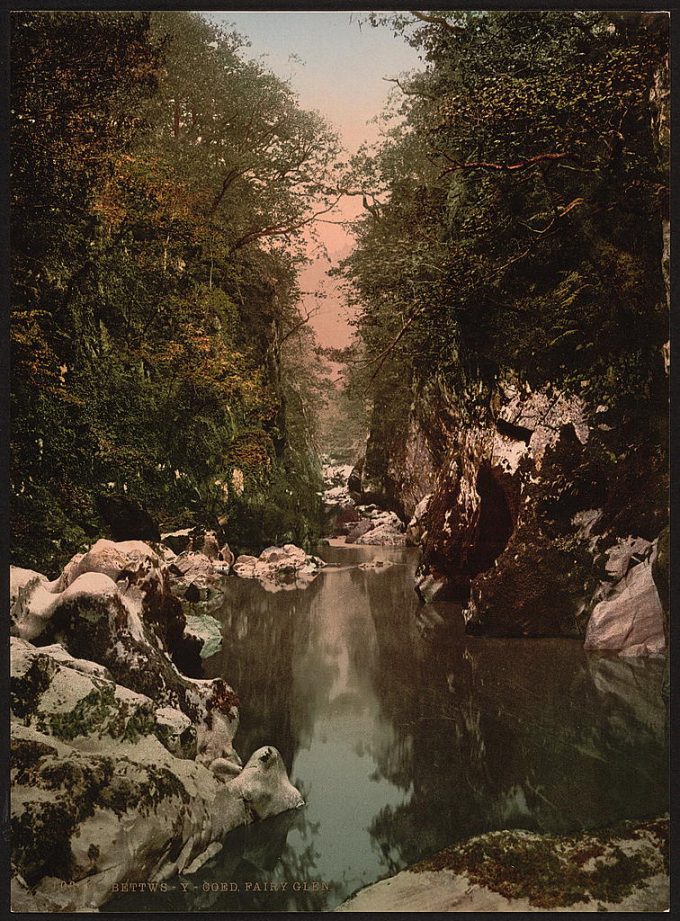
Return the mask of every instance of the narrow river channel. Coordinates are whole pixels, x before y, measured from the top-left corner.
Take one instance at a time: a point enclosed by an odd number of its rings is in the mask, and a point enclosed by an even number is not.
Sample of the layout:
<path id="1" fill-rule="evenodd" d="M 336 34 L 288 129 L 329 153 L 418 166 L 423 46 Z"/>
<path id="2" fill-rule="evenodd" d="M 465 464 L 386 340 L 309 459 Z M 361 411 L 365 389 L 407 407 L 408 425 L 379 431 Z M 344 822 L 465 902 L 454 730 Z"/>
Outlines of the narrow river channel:
<path id="1" fill-rule="evenodd" d="M 465 636 L 459 609 L 446 603 L 424 608 L 412 589 L 418 551 L 382 547 L 324 546 L 315 551 L 330 564 L 306 589 L 266 591 L 258 582 L 230 577 L 224 607 L 214 614 L 224 625 L 223 649 L 205 663 L 205 677 L 225 676 L 240 695 L 241 726 L 234 742 L 244 761 L 260 745 L 273 744 L 281 751 L 292 781 L 305 795 L 306 807 L 230 834 L 222 850 L 195 875 L 169 881 L 166 893 L 121 895 L 103 907 L 102 911 L 272 911 L 329 910 L 359 889 L 458 840 L 489 830 L 518 827 L 550 832 L 569 832 L 610 824 L 625 818 L 655 817 L 667 810 L 665 711 L 661 695 L 663 661 L 586 655 L 580 641 L 563 639 L 494 639 Z M 394 565 L 364 570 L 358 565 L 380 559 Z"/>

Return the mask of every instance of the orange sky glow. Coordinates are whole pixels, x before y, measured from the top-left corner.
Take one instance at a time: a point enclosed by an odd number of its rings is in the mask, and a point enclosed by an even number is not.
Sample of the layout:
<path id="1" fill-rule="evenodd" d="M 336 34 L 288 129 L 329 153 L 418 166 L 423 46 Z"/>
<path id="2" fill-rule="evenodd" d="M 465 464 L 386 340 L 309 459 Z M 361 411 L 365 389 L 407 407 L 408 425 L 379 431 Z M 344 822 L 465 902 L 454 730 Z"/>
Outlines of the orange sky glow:
<path id="1" fill-rule="evenodd" d="M 373 28 L 364 21 L 367 14 L 360 11 L 288 12 L 229 12 L 203 13 L 206 19 L 237 31 L 251 40 L 246 56 L 259 59 L 278 76 L 289 81 L 305 108 L 318 110 L 339 133 L 348 152 L 352 155 L 363 142 L 373 143 L 379 138 L 379 126 L 372 121 L 382 111 L 392 85 L 384 80 L 419 67 L 416 51 L 386 28 Z M 342 224 L 324 222 L 316 225 L 318 235 L 330 258 L 325 258 L 310 240 L 309 252 L 312 263 L 301 273 L 300 284 L 304 293 L 303 309 L 315 311 L 311 324 L 322 347 L 341 347 L 349 344 L 352 336 L 349 312 L 336 281 L 326 277 L 327 270 L 350 251 L 353 237 Z M 342 198 L 334 213 L 324 216 L 334 221 L 347 221 L 356 218 L 363 210 L 360 197 Z M 314 294 L 320 287 L 326 295 L 319 300 Z"/>

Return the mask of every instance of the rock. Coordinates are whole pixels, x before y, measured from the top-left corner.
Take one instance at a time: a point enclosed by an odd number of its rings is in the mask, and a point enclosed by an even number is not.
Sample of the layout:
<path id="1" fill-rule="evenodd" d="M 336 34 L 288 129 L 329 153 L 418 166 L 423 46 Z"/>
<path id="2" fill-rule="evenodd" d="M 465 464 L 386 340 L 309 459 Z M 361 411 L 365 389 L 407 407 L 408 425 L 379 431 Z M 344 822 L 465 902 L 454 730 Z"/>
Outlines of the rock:
<path id="1" fill-rule="evenodd" d="M 94 595 L 111 592 L 111 587 L 102 582 L 89 584 L 82 581 L 83 575 L 101 573 L 114 582 L 131 618 L 141 618 L 155 633 L 161 646 L 170 653 L 174 661 L 191 675 L 200 670 L 200 660 L 184 637 L 185 621 L 180 602 L 173 596 L 169 571 L 161 557 L 142 541 L 114 542 L 102 539 L 98 541 L 85 553 L 74 556 L 65 567 L 59 578 L 52 583 L 44 582 L 44 587 L 53 594 L 69 589 L 77 582 L 79 592 L 93 590 Z M 36 614 L 40 598 L 39 593 L 34 593 L 31 606 Z M 49 599 L 43 595 L 44 604 L 49 604 Z"/>
<path id="2" fill-rule="evenodd" d="M 216 758 L 209 765 L 211 771 L 219 776 L 234 776 L 241 772 L 241 767 L 234 762 L 223 758 Z"/>
<path id="3" fill-rule="evenodd" d="M 305 804 L 300 793 L 289 781 L 285 766 L 278 750 L 270 746 L 266 746 L 253 753 L 241 772 L 231 783 L 231 789 L 237 791 L 247 806 L 258 819 L 263 819 L 289 809 L 299 808 Z"/>
<path id="4" fill-rule="evenodd" d="M 233 566 L 233 573 L 242 578 L 251 578 L 259 580 L 265 589 L 271 591 L 282 590 L 286 587 L 294 588 L 307 586 L 325 564 L 320 558 L 307 554 L 303 549 L 291 544 L 286 544 L 282 547 L 269 547 L 262 552 L 259 558 L 243 554 L 237 558 Z"/>
<path id="5" fill-rule="evenodd" d="M 186 622 L 185 635 L 196 639 L 201 645 L 200 658 L 207 658 L 213 655 L 221 648 L 222 638 L 222 628 L 220 622 L 213 617 L 206 613 L 194 614 L 185 614 Z"/>
<path id="6" fill-rule="evenodd" d="M 406 535 L 394 529 L 393 524 L 380 524 L 356 539 L 355 544 L 360 545 L 383 546 L 406 546 Z"/>
<path id="7" fill-rule="evenodd" d="M 634 538 L 630 537 L 625 540 L 618 542 L 606 552 L 605 572 L 608 578 L 613 581 L 619 581 L 625 576 L 631 565 L 642 560 L 648 553 L 652 543 L 642 538 Z"/>
<path id="8" fill-rule="evenodd" d="M 183 676 L 170 659 L 174 630 L 162 614 L 179 610 L 178 625 L 205 648 L 221 639 L 220 625 L 207 615 L 191 615 L 187 625 L 178 602 L 169 595 L 167 566 L 145 543 L 99 541 L 86 553 L 73 558 L 56 581 L 49 582 L 37 573 L 13 572 L 16 594 L 11 611 L 13 630 L 11 652 L 13 908 L 31 911 L 95 911 L 121 881 L 160 881 L 186 869 L 190 871 L 215 852 L 222 837 L 232 828 L 298 805 L 302 798 L 290 783 L 278 751 L 266 747 L 254 755 L 242 780 L 241 762 L 232 745 L 238 723 L 237 698 L 224 679 L 198 680 Z M 305 553 L 291 546 L 286 555 L 306 564 Z"/>
<path id="9" fill-rule="evenodd" d="M 10 605 L 16 601 L 20 591 L 30 582 L 35 579 L 45 582 L 48 581 L 47 577 L 32 570 L 11 566 L 10 569 Z"/>
<path id="10" fill-rule="evenodd" d="M 169 572 L 172 579 L 173 591 L 179 596 L 192 603 L 209 600 L 218 594 L 227 570 L 223 564 L 218 564 L 216 556 L 214 561 L 204 554 L 196 551 L 187 550 L 181 553 L 173 560 L 169 567 Z"/>
<path id="11" fill-rule="evenodd" d="M 349 495 L 356 500 L 360 499 L 362 492 L 362 477 L 363 467 L 365 462 L 363 456 L 356 464 L 348 477 L 347 484 Z"/>
<path id="12" fill-rule="evenodd" d="M 226 565 L 230 569 L 233 565 L 235 560 L 235 556 L 226 542 L 219 552 L 219 557 Z"/>
<path id="13" fill-rule="evenodd" d="M 361 537 L 373 529 L 375 525 L 373 521 L 369 519 L 363 519 L 347 533 L 346 539 L 346 543 L 355 543 Z"/>
<path id="14" fill-rule="evenodd" d="M 131 540 L 148 541 L 160 541 L 160 534 L 158 525 L 147 511 L 137 502 L 122 496 L 100 495 L 95 496 L 95 502 L 100 515 L 110 529 L 113 539 L 118 542 Z"/>
<path id="15" fill-rule="evenodd" d="M 408 543 L 414 546 L 418 546 L 426 532 L 425 523 L 425 517 L 432 497 L 431 493 L 425 496 L 419 501 L 407 526 L 406 533 L 407 544 Z"/>
<path id="16" fill-rule="evenodd" d="M 39 642 L 43 647 L 58 642 L 75 658 L 90 661 L 105 667 L 116 682 L 152 700 L 157 706 L 179 709 L 189 717 L 197 733 L 198 757 L 207 761 L 219 756 L 233 757 L 232 740 L 238 724 L 237 697 L 222 679 L 200 681 L 182 676 L 169 657 L 173 647 L 168 640 L 167 630 L 150 618 L 137 599 L 132 601 L 107 574 L 96 572 L 80 574 L 63 592 L 49 592 L 36 580 L 27 585 L 11 609 L 15 635 L 23 640 Z M 180 608 L 182 632 L 185 626 L 185 620 Z M 97 553 L 91 559 L 102 560 Z"/>
<path id="17" fill-rule="evenodd" d="M 668 910 L 669 896 L 668 851 L 668 818 L 641 822 L 627 822 L 615 827 L 568 837 L 547 835 L 521 830 L 491 832 L 450 847 L 426 860 L 362 890 L 335 910 L 363 912 L 528 912 L 569 911 L 661 912 Z"/>
<path id="18" fill-rule="evenodd" d="M 156 738 L 145 737 L 134 743 L 117 741 L 114 746 L 93 751 L 63 742 L 18 723 L 12 731 L 12 836 L 16 902 L 14 908 L 57 910 L 95 908 L 107 900 L 120 882 L 151 882 L 164 880 L 189 868 L 231 829 L 269 815 L 293 807 L 301 798 L 284 776 L 254 767 L 238 786 L 239 777 L 220 776 L 195 761 L 174 757 Z"/>
<path id="19" fill-rule="evenodd" d="M 360 563 L 358 568 L 362 570 L 367 571 L 390 568 L 394 565 L 391 561 L 377 559 L 368 562 Z"/>
<path id="20" fill-rule="evenodd" d="M 422 576 L 416 580 L 416 592 L 424 603 L 430 604 L 439 598 L 441 600 L 446 600 L 448 596 L 449 585 L 448 580 L 444 575 L 430 571 L 427 575 Z"/>
<path id="21" fill-rule="evenodd" d="M 194 528 L 185 528 L 173 532 L 163 533 L 160 541 L 177 555 L 191 548 L 194 532 Z"/>
<path id="22" fill-rule="evenodd" d="M 618 652 L 622 656 L 662 654 L 666 646 L 662 606 L 652 573 L 652 563 L 649 559 L 632 568 L 607 598 L 595 605 L 588 622 L 584 647 L 590 650 Z"/>
<path id="23" fill-rule="evenodd" d="M 334 536 L 346 536 L 361 519 L 353 503 L 345 506 L 337 511 L 333 517 L 330 527 Z"/>
<path id="24" fill-rule="evenodd" d="M 182 871 L 182 875 L 191 875 L 198 871 L 202 866 L 219 853 L 223 848 L 222 842 L 214 842 L 208 846 L 204 852 L 199 855 Z"/>
<path id="25" fill-rule="evenodd" d="M 195 759 L 197 752 L 197 735 L 188 716 L 177 709 L 165 707 L 155 710 L 155 735 L 168 750 L 177 757 Z"/>

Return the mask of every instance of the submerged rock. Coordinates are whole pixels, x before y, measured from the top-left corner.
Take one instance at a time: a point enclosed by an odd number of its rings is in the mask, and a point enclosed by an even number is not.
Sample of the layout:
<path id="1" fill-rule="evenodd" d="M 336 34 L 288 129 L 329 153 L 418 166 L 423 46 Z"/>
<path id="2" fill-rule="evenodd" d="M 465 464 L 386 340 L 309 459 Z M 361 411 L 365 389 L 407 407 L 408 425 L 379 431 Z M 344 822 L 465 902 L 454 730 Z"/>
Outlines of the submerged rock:
<path id="1" fill-rule="evenodd" d="M 365 571 L 369 571 L 383 569 L 388 569 L 394 565 L 391 561 L 387 560 L 376 559 L 371 561 L 358 564 L 358 568 Z"/>

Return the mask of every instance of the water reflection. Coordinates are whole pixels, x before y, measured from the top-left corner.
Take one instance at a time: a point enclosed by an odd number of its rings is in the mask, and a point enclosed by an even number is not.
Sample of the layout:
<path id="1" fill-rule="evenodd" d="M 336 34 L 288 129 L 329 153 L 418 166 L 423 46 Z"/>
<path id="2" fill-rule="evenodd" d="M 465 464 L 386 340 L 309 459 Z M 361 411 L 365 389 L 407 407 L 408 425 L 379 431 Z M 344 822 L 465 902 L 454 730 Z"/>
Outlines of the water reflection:
<path id="1" fill-rule="evenodd" d="M 662 662 L 586 657 L 579 642 L 563 639 L 488 639 L 464 636 L 459 610 L 449 605 L 421 608 L 413 590 L 414 552 L 393 548 L 322 548 L 318 553 L 339 568 L 328 567 L 306 591 L 269 594 L 251 580 L 229 580 L 229 596 L 218 616 L 225 625 L 223 650 L 206 662 L 206 676 L 225 675 L 243 700 L 236 747 L 244 759 L 263 743 L 279 747 L 293 780 L 305 793 L 306 809 L 238 831 L 229 837 L 223 850 L 193 878 L 188 892 L 166 893 L 164 905 L 140 895 L 123 897 L 105 910 L 284 910 L 329 910 L 357 889 L 461 838 L 490 829 L 516 827 L 562 832 L 608 824 L 619 819 L 657 815 L 667 809 Z M 287 892 L 245 892 L 247 881 L 287 883 Z M 399 564 L 385 570 L 363 571 L 352 565 L 374 558 L 390 559 Z M 204 883 L 238 880 L 239 892 L 203 891 Z"/>

